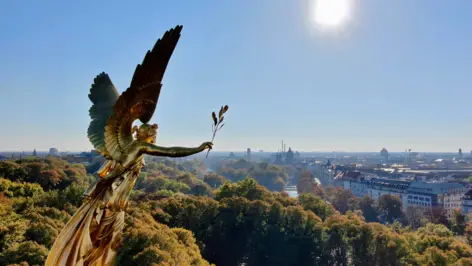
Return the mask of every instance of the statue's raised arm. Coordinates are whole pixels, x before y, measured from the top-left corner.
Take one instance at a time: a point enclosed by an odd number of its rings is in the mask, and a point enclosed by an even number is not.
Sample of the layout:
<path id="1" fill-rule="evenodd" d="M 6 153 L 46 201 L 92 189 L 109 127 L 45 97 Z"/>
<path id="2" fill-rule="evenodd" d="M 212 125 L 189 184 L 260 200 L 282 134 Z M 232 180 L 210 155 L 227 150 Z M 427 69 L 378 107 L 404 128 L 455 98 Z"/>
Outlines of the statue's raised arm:
<path id="1" fill-rule="evenodd" d="M 95 149 L 103 155 L 107 160 L 98 171 L 99 181 L 88 189 L 83 204 L 69 221 L 58 236 L 49 253 L 45 265 L 49 266 L 70 265 L 113 265 L 120 241 L 120 237 L 124 224 L 124 211 L 128 203 L 128 198 L 143 164 L 143 159 L 145 154 L 170 157 L 182 157 L 191 155 L 213 147 L 210 142 L 205 142 L 199 146 L 191 148 L 179 147 L 160 147 L 155 145 L 158 126 L 148 124 L 154 113 L 159 97 L 165 70 L 180 37 L 182 26 L 178 26 L 166 32 L 162 38 L 158 40 L 152 50 L 148 51 L 142 63 L 136 69 L 129 88 L 119 96 L 117 91 L 107 74 L 102 73 L 96 77 L 90 91 L 89 97 L 93 104 L 89 111 L 91 120 L 88 130 L 88 136 Z M 132 124 L 139 119 L 143 124 L 139 127 Z"/>
<path id="2" fill-rule="evenodd" d="M 206 149 L 212 149 L 212 142 L 206 142 L 201 145 L 197 147 L 190 148 L 182 147 L 162 147 L 154 145 L 150 143 L 145 142 L 140 145 L 140 153 L 157 156 L 174 157 L 184 157 L 192 155 L 203 151 Z"/>
<path id="3" fill-rule="evenodd" d="M 163 153 L 154 152 L 155 149 L 146 149 L 148 143 L 155 143 L 157 135 L 158 125 L 147 125 L 155 110 L 159 97 L 165 70 L 172 54 L 180 37 L 181 25 L 165 33 L 163 37 L 156 44 L 152 50 L 147 52 L 142 64 L 138 65 L 136 69 L 129 88 L 120 96 L 114 107 L 113 114 L 108 121 L 105 130 L 105 146 L 111 157 L 126 166 L 133 163 L 137 156 L 143 153 L 154 155 L 163 156 L 178 157 L 187 156 L 202 151 L 191 148 L 163 149 Z M 136 127 L 132 128 L 132 123 L 138 119 L 144 124 L 138 128 Z M 134 132 L 136 132 L 136 141 L 133 137 Z"/>

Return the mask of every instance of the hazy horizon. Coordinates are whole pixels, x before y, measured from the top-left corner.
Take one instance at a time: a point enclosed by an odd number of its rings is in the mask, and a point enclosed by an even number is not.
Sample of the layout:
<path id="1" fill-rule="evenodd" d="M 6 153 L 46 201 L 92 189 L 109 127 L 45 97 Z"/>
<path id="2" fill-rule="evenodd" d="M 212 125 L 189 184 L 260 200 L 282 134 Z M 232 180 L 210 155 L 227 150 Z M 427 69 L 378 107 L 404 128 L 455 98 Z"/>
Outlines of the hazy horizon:
<path id="1" fill-rule="evenodd" d="M 230 106 L 225 126 L 215 139 L 215 151 L 244 150 L 248 148 L 276 151 L 282 138 L 288 146 L 300 151 L 379 151 L 384 147 L 391 151 L 456 152 L 461 147 L 466 155 L 472 148 L 472 113 L 466 109 L 472 96 L 472 29 L 472 1 L 465 0 L 449 1 L 409 0 L 387 1 L 356 1 L 348 21 L 338 27 L 322 29 L 314 24 L 311 0 L 289 1 L 280 0 L 202 1 L 195 2 L 145 1 L 140 3 L 107 1 L 96 2 L 88 0 L 75 3 L 58 1 L 37 2 L 5 1 L 0 3 L 0 32 L 4 41 L 0 43 L 0 70 L 3 74 L 0 83 L 0 111 L 4 119 L 0 136 L 0 150 L 48 150 L 51 146 L 63 150 L 92 150 L 86 134 L 90 119 L 88 113 L 91 104 L 87 96 L 93 79 L 102 71 L 107 72 L 120 92 L 126 89 L 136 67 L 165 31 L 179 24 L 183 25 L 182 37 L 167 68 L 157 110 L 151 122 L 160 124 L 158 144 L 165 146 L 196 146 L 212 138 L 210 113 L 226 103 Z"/>
<path id="2" fill-rule="evenodd" d="M 354 154 L 373 154 L 378 153 L 381 151 L 330 151 L 318 150 L 308 151 L 298 150 L 294 150 L 294 152 L 298 152 L 302 154 L 310 153 L 325 154 L 341 153 Z M 209 157 L 213 153 L 230 153 L 232 152 L 236 154 L 246 154 L 247 150 L 240 149 L 238 150 L 211 150 Z M 3 154 L 14 153 L 33 153 L 34 149 L 30 150 L 0 150 L 0 154 L 5 153 Z M 451 152 L 429 151 L 412 151 L 411 152 L 430 154 L 444 154 L 453 155 L 459 152 Z M 264 150 L 261 152 L 258 150 L 251 150 L 251 154 L 259 154 L 276 153 L 281 151 L 273 150 Z M 76 153 L 89 152 L 92 150 L 62 150 L 58 149 L 59 153 L 65 152 L 66 153 Z M 405 154 L 405 151 L 389 151 L 390 155 L 394 155 Z M 36 149 L 36 153 L 43 153 L 41 154 L 49 153 L 49 149 L 45 150 L 40 150 Z M 470 151 L 463 151 L 464 156 L 472 155 Z M 197 155 L 202 155 L 201 153 Z"/>

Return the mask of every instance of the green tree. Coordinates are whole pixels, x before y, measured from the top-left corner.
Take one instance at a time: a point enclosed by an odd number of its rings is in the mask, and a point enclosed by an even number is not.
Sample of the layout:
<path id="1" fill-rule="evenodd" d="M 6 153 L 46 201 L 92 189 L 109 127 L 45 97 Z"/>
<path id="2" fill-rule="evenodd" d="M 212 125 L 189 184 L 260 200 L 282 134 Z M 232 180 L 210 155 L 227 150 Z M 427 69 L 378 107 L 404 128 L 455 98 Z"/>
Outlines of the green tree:
<path id="1" fill-rule="evenodd" d="M 0 220 L 0 253 L 4 251 L 16 243 L 21 243 L 24 239 L 24 234 L 27 230 L 29 221 L 16 214 L 10 206 L 2 203 L 0 206 L 0 217 L 2 217 Z"/>
<path id="2" fill-rule="evenodd" d="M 427 220 L 424 214 L 425 212 L 423 208 L 419 207 L 412 206 L 408 206 L 405 213 L 406 219 L 408 223 L 408 225 L 412 227 L 410 228 L 416 229 L 420 227 L 425 225 L 427 222 Z"/>
<path id="3" fill-rule="evenodd" d="M 362 212 L 364 217 L 367 222 L 377 222 L 379 214 L 374 200 L 370 197 L 366 195 L 359 202 L 359 207 Z"/>
<path id="4" fill-rule="evenodd" d="M 335 211 L 334 208 L 319 197 L 312 194 L 302 194 L 298 196 L 298 200 L 300 204 L 305 210 L 309 210 L 311 211 L 324 220 L 328 218 L 329 216 L 333 215 Z"/>
<path id="5" fill-rule="evenodd" d="M 466 216 L 462 214 L 461 210 L 459 209 L 454 209 L 452 215 L 451 223 L 451 227 L 453 232 L 459 235 L 463 235 L 465 231 L 466 225 Z"/>
<path id="6" fill-rule="evenodd" d="M 151 215 L 139 209 L 132 209 L 126 220 L 127 226 L 124 232 L 123 237 L 122 245 L 120 249 L 117 261 L 119 265 L 137 265 L 141 266 L 152 265 L 165 266 L 163 265 L 184 266 L 204 266 L 210 264 L 203 259 L 193 237 L 191 232 L 179 228 L 171 229 L 164 225 L 155 222 Z"/>
<path id="7" fill-rule="evenodd" d="M 426 236 L 432 236 L 445 237 L 452 237 L 453 233 L 445 226 L 441 224 L 428 223 L 423 227 L 419 228 L 417 231 L 419 235 Z"/>
<path id="8" fill-rule="evenodd" d="M 35 242 L 31 241 L 24 241 L 26 242 L 16 243 L 12 245 L 6 250 L 0 254 L 0 265 L 23 264 L 26 262 L 29 265 L 43 265 L 46 258 L 48 251 L 46 247 Z"/>

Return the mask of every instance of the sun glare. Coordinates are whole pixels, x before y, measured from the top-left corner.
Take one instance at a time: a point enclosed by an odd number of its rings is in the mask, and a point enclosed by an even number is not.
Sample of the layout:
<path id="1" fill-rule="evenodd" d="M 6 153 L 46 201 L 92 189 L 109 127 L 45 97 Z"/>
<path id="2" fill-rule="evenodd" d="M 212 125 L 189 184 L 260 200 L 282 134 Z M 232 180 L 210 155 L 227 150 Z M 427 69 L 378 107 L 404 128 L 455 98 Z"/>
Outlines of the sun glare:
<path id="1" fill-rule="evenodd" d="M 321 25 L 330 26 L 336 26 L 344 22 L 349 17 L 350 5 L 350 0 L 315 0 L 314 11 L 314 16 L 315 22 Z"/>

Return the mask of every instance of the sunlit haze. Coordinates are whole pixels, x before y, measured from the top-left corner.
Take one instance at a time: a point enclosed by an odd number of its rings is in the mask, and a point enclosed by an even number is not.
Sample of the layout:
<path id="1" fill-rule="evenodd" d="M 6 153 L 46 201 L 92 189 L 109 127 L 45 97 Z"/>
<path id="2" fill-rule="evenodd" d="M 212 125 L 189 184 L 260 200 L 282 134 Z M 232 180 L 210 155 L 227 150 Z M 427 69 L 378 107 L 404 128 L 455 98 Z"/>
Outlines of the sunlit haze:
<path id="1" fill-rule="evenodd" d="M 350 9 L 350 4 L 351 0 L 315 0 L 314 11 L 314 17 L 316 22 L 322 25 L 333 26 L 338 25 L 348 18 Z"/>
<path id="2" fill-rule="evenodd" d="M 298 151 L 380 151 L 384 146 L 391 152 L 404 150 L 457 152 L 459 147 L 468 153 L 472 148 L 472 113 L 469 108 L 472 95 L 472 0 L 441 1 L 421 0 L 364 0 L 353 2 L 346 0 L 324 0 L 158 1 L 53 1 L 0 1 L 0 114 L 0 150 L 47 150 L 53 146 L 62 151 L 81 151 L 93 149 L 87 137 L 90 102 L 88 92 L 95 76 L 103 71 L 108 73 L 120 93 L 127 88 L 137 64 L 141 63 L 146 52 L 165 31 L 179 24 L 183 25 L 182 36 L 168 66 L 155 115 L 150 122 L 159 124 L 158 144 L 164 146 L 195 146 L 212 138 L 210 113 L 226 103 L 230 106 L 225 126 L 217 135 L 214 142 L 214 151 L 245 151 L 248 147 L 254 150 L 277 151 L 283 139 L 286 146 Z M 314 29 L 317 24 L 334 32 L 340 27 L 343 34 L 320 34 Z"/>

